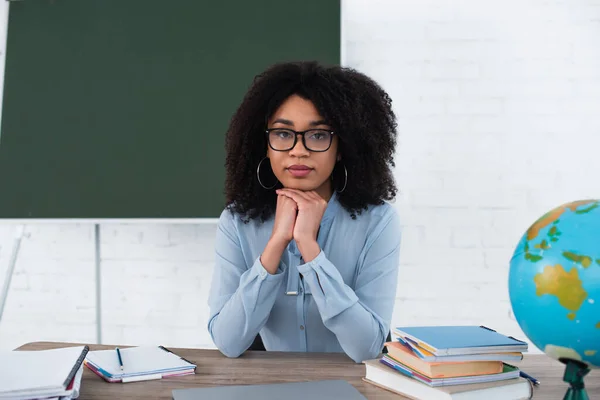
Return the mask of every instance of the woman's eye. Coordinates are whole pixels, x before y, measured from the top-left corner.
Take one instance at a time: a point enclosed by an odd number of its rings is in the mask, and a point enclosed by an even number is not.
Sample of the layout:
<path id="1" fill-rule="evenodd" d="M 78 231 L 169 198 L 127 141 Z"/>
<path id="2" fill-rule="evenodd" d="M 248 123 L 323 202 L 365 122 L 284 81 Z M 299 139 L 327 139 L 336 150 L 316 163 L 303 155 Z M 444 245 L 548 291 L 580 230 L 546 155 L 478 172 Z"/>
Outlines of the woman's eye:
<path id="1" fill-rule="evenodd" d="M 281 139 L 288 139 L 292 137 L 292 133 L 291 133 L 288 131 L 274 131 L 275 135 Z"/>
<path id="2" fill-rule="evenodd" d="M 311 134 L 310 139 L 313 140 L 324 140 L 328 137 L 328 133 L 326 132 L 318 132 Z"/>

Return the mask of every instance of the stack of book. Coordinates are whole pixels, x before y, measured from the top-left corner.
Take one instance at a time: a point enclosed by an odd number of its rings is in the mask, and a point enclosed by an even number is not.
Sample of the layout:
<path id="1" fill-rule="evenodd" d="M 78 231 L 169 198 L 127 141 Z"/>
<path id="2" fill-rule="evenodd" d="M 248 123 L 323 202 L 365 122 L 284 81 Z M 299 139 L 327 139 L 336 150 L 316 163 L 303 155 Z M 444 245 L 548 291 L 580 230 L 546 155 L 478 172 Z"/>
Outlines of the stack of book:
<path id="1" fill-rule="evenodd" d="M 532 395 L 532 379 L 510 363 L 523 359 L 523 353 L 528 351 L 527 343 L 499 333 L 489 328 L 481 326 L 424 326 L 422 327 L 401 327 L 393 330 L 397 340 L 386 344 L 387 353 L 379 359 L 365 361 L 366 369 L 365 381 L 414 399 L 478 399 L 495 400 L 529 399 Z"/>
<path id="2" fill-rule="evenodd" d="M 48 350 L 30 351 L 0 351 L 0 400 L 30 400 L 34 399 L 57 400 L 69 400 L 78 398 L 80 391 L 84 359 L 89 350 L 88 346 L 76 346 Z"/>

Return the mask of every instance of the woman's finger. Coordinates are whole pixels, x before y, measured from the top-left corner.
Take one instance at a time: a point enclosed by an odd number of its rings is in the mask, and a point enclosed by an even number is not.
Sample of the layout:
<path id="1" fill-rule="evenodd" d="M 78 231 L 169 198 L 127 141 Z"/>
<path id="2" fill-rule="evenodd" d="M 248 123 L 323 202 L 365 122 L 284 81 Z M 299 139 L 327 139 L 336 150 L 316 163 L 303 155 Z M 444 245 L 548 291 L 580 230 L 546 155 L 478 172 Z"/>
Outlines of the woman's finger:
<path id="1" fill-rule="evenodd" d="M 281 193 L 288 193 L 296 195 L 296 199 L 301 199 L 307 201 L 311 201 L 311 197 L 306 194 L 307 193 L 300 190 L 294 189 L 287 188 L 283 189 L 280 189 Z"/>
<path id="2" fill-rule="evenodd" d="M 281 189 L 277 191 L 277 194 L 286 196 L 292 199 L 298 203 L 298 204 L 305 203 L 311 200 L 309 200 L 304 196 L 297 191 L 289 189 Z"/>
<path id="3" fill-rule="evenodd" d="M 297 195 L 297 194 L 290 191 L 279 190 L 278 189 L 277 194 L 281 196 L 286 196 L 284 197 L 294 200 L 297 204 L 306 202 L 304 198 Z"/>

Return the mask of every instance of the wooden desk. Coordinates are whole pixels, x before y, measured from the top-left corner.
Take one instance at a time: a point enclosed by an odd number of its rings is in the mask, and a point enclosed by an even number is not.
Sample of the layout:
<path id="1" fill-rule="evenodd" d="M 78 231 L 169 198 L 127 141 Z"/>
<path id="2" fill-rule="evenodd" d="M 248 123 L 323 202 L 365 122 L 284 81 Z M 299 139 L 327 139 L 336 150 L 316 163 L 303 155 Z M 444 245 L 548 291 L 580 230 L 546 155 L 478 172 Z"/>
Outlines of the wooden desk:
<path id="1" fill-rule="evenodd" d="M 198 365 L 195 375 L 167 379 L 123 384 L 106 382 L 86 368 L 83 376 L 80 399 L 171 399 L 172 389 L 242 384 L 276 383 L 330 379 L 344 379 L 356 387 L 367 399 L 390 400 L 399 400 L 404 398 L 360 380 L 365 374 L 365 364 L 357 364 L 343 354 L 290 353 L 274 352 L 247 352 L 238 359 L 230 359 L 222 355 L 218 350 L 206 349 L 186 349 L 170 348 L 176 353 Z M 541 385 L 534 390 L 534 399 L 549 400 L 562 400 L 568 387 L 562 380 L 564 366 L 544 355 L 528 355 L 518 366 L 541 381 Z M 590 399 L 600 399 L 600 370 L 592 370 L 586 378 L 586 386 Z M 80 345 L 76 343 L 44 342 L 34 342 L 22 346 L 17 350 L 39 350 Z M 114 349 L 115 346 L 90 344 L 90 350 L 107 349 Z"/>

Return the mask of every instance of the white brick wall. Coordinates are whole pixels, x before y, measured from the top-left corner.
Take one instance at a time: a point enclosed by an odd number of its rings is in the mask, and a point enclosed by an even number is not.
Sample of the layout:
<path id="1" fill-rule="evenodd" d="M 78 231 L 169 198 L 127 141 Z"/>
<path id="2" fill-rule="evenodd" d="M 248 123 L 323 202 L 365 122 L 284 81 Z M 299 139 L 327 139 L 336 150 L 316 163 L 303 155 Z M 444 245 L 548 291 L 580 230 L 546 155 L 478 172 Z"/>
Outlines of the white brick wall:
<path id="1" fill-rule="evenodd" d="M 376 78 L 392 96 L 400 130 L 396 175 L 401 192 L 395 204 L 403 217 L 404 235 L 394 324 L 484 324 L 506 333 L 524 337 L 510 311 L 507 289 L 507 264 L 517 240 L 530 223 L 548 209 L 568 200 L 599 196 L 599 188 L 591 173 L 600 171 L 598 152 L 600 125 L 600 1 L 592 0 L 467 1 L 419 0 L 343 0 L 343 54 L 346 63 Z M 110 343 L 214 347 L 206 330 L 208 311 L 206 302 L 213 265 L 214 224 L 146 225 L 102 224 L 103 342 Z M 93 228 L 92 224 L 28 224 L 0 330 L 0 348 L 12 348 L 32 340 L 95 341 Z M 0 283 L 4 278 L 15 226 L 0 224 Z"/>

